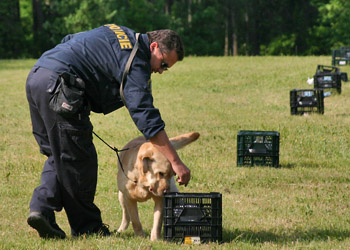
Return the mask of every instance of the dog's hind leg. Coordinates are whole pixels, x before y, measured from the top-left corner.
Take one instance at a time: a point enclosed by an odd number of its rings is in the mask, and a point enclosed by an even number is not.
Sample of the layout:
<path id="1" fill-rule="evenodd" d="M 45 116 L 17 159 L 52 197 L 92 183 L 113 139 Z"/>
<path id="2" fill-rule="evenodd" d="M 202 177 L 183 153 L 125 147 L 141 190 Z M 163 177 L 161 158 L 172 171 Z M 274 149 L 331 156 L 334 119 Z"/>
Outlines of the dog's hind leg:
<path id="1" fill-rule="evenodd" d="M 159 240 L 161 235 L 161 230 L 163 219 L 163 197 L 153 197 L 154 203 L 155 201 L 154 212 L 154 216 L 153 227 L 151 233 L 151 241 Z"/>
<path id="2" fill-rule="evenodd" d="M 122 220 L 121 224 L 118 230 L 116 231 L 120 232 L 125 231 L 128 227 L 130 222 L 130 218 L 129 213 L 126 206 L 126 202 L 123 194 L 120 190 L 119 193 L 119 201 L 123 211 Z"/>

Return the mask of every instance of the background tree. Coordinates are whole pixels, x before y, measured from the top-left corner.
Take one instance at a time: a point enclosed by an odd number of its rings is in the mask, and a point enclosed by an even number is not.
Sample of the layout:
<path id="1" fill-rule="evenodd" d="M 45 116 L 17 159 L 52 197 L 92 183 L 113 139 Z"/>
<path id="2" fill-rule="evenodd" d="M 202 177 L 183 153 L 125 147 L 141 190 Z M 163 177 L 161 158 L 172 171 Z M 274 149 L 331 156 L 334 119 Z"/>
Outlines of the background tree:
<path id="1" fill-rule="evenodd" d="M 329 1 L 313 1 L 313 5 L 318 9 L 319 15 L 317 21 L 312 28 L 312 33 L 314 34 L 312 46 L 308 49 L 310 54 L 330 54 L 331 49 L 338 48 L 341 46 L 350 46 L 350 17 L 349 13 L 350 7 L 350 2 L 346 0 L 331 0 Z"/>
<path id="2" fill-rule="evenodd" d="M 1 0 L 0 5 L 0 58 L 38 57 L 45 51 L 58 44 L 65 35 L 91 29 L 107 23 L 115 23 L 132 28 L 139 33 L 157 29 L 171 28 L 180 34 L 185 44 L 186 55 L 227 55 L 311 55 L 330 54 L 332 48 L 350 45 L 350 1 L 345 0 L 195 0 L 45 0 Z"/>
<path id="3" fill-rule="evenodd" d="M 126 26 L 131 27 L 139 32 L 145 32 L 153 30 L 161 29 L 165 29 L 169 28 L 170 23 L 169 16 L 165 13 L 166 6 L 166 2 L 163 0 L 152 0 L 148 1 L 144 0 L 143 1 L 137 0 L 129 0 L 127 5 L 125 4 L 126 8 L 123 8 L 124 16 L 123 20 L 120 20 L 119 24 Z"/>
<path id="4" fill-rule="evenodd" d="M 13 1 L 0 1 L 0 58 L 4 58 L 15 57 L 17 53 L 20 56 L 23 52 L 22 48 L 23 44 L 24 36 L 21 25 L 20 18 L 20 14 L 19 1 L 11 0 Z"/>
<path id="5" fill-rule="evenodd" d="M 224 55 L 224 42 L 225 32 L 224 19 L 220 12 L 220 2 L 213 0 L 190 0 L 192 1 L 185 0 L 174 2 L 172 8 L 172 19 L 171 28 L 178 32 L 181 36 L 185 45 L 187 55 Z"/>
<path id="6" fill-rule="evenodd" d="M 304 54 L 306 49 L 308 39 L 310 35 L 308 28 L 312 26 L 317 16 L 317 9 L 304 0 L 290 0 L 268 1 L 260 1 L 252 0 L 255 6 L 251 6 L 248 8 L 252 11 L 251 16 L 254 16 L 254 29 L 256 33 L 255 40 L 258 44 L 255 45 L 255 54 L 266 55 L 289 55 Z"/>

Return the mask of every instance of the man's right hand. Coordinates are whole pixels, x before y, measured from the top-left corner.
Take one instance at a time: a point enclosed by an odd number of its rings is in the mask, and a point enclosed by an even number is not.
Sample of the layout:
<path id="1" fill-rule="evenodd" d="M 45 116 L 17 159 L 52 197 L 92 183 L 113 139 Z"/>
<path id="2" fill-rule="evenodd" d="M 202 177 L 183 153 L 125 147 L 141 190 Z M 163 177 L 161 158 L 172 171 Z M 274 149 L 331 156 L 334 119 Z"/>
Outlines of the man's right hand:
<path id="1" fill-rule="evenodd" d="M 153 137 L 150 140 L 153 145 L 168 159 L 172 166 L 172 168 L 176 175 L 178 176 L 177 181 L 180 185 L 185 185 L 186 187 L 190 180 L 191 174 L 190 175 L 190 170 L 181 160 L 176 151 L 171 144 L 165 130 L 162 130 L 159 132 Z"/>
<path id="2" fill-rule="evenodd" d="M 173 164 L 172 167 L 177 176 L 178 176 L 177 181 L 180 185 L 184 185 L 187 186 L 190 180 L 191 176 L 191 172 L 189 168 L 181 162 L 180 164 Z"/>

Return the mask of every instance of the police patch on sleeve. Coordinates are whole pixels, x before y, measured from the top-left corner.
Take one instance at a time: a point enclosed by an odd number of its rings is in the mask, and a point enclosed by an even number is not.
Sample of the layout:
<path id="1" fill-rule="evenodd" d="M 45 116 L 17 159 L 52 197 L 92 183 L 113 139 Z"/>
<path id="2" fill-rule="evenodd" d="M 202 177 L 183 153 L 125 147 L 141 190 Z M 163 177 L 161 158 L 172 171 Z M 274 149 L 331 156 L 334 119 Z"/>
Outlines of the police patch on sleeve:
<path id="1" fill-rule="evenodd" d="M 121 27 L 115 24 L 106 24 L 105 26 L 112 30 L 115 34 L 117 38 L 119 43 L 122 50 L 128 49 L 132 49 L 133 47 L 128 37 L 124 31 L 123 31 Z"/>

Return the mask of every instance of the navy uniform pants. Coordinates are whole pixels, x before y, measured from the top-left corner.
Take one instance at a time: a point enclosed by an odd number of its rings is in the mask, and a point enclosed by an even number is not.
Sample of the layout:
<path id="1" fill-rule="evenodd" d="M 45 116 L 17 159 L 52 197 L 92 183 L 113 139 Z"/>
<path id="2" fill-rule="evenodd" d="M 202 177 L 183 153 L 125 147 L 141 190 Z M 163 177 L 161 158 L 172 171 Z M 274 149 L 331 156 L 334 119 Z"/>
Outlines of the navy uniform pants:
<path id="1" fill-rule="evenodd" d="M 102 225 L 101 213 L 99 209 L 94 203 L 94 199 L 97 181 L 97 172 L 98 168 L 96 151 L 92 139 L 92 125 L 89 118 L 90 110 L 86 109 L 82 113 L 71 118 L 64 118 L 53 111 L 48 107 L 49 99 L 57 81 L 58 77 L 57 73 L 40 67 L 34 67 L 29 74 L 27 79 L 26 88 L 27 97 L 29 104 L 34 136 L 40 148 L 41 153 L 47 156 L 41 176 L 41 184 L 34 190 L 30 204 L 30 211 L 39 211 L 49 216 L 54 216 L 54 211 L 61 211 L 63 207 L 66 212 L 71 229 L 72 236 L 91 232 Z"/>

